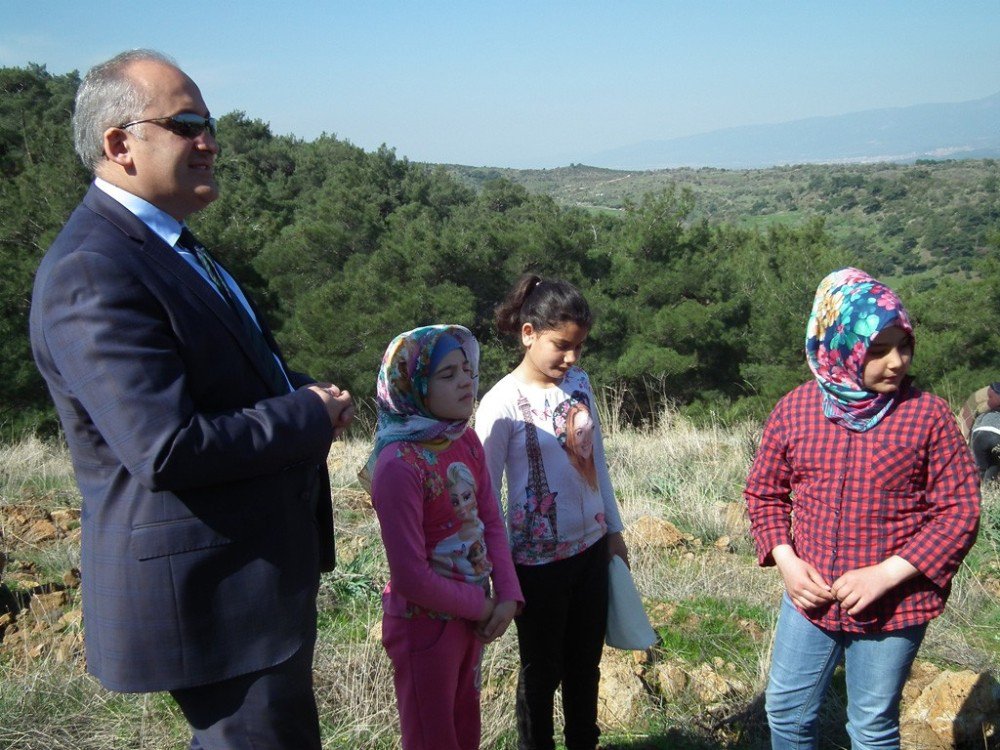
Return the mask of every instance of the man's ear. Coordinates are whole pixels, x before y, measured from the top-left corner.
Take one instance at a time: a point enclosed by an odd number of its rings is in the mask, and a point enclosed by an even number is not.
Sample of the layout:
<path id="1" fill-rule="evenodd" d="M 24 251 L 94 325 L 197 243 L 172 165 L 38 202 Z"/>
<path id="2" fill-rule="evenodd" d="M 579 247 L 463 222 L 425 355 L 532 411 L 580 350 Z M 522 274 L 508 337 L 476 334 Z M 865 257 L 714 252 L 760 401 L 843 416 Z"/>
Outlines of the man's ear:
<path id="1" fill-rule="evenodd" d="M 103 137 L 103 147 L 105 158 L 127 170 L 131 170 L 133 161 L 128 134 L 121 128 L 112 127 L 105 131 Z"/>

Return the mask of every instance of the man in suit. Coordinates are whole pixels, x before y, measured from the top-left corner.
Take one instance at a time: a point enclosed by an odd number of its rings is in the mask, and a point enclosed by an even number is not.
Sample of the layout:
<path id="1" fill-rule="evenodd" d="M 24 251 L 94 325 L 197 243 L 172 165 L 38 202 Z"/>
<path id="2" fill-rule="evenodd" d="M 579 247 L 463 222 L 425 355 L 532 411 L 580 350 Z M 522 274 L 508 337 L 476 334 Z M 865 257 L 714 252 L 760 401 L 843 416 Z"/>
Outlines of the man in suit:
<path id="1" fill-rule="evenodd" d="M 188 232 L 184 220 L 217 198 L 215 124 L 196 84 L 165 55 L 141 50 L 125 53 L 90 70 L 78 91 L 74 116 L 75 148 L 96 179 L 43 259 L 36 277 L 31 310 L 31 344 L 65 432 L 82 496 L 82 592 L 88 669 L 109 689 L 131 692 L 170 691 L 192 728 L 191 748 L 320 748 L 319 729 L 311 678 L 319 571 L 332 569 L 334 560 L 332 510 L 325 462 L 331 442 L 354 416 L 349 393 L 289 371 L 266 324 L 238 284 Z"/>

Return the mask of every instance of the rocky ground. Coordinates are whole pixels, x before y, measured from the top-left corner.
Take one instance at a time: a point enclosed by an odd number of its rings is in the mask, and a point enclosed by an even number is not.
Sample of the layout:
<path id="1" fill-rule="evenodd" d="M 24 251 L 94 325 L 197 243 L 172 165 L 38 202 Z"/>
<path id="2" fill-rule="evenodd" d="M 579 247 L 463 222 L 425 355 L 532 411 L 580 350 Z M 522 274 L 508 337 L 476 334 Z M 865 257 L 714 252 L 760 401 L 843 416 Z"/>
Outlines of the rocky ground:
<path id="1" fill-rule="evenodd" d="M 42 565 L 32 560 L 49 548 L 79 544 L 80 529 L 79 511 L 74 509 L 46 510 L 42 507 L 27 505 L 8 505 L 0 507 L 0 659 L 18 668 L 30 669 L 32 663 L 41 659 L 55 659 L 61 662 L 76 661 L 83 665 L 82 613 L 79 604 L 80 573 L 76 567 L 68 567 L 59 574 L 44 570 Z"/>
<path id="2" fill-rule="evenodd" d="M 655 647 L 646 652 L 624 652 L 607 649 L 602 663 L 601 700 L 601 721 L 606 727 L 622 729 L 633 726 L 642 706 L 651 700 L 667 702 L 693 696 L 702 704 L 702 728 L 723 738 L 729 727 L 767 723 L 763 711 L 763 697 L 738 677 L 735 666 L 716 656 L 692 668 Z M 948 669 L 918 658 L 904 690 L 901 717 L 904 750 L 936 750 L 948 748 L 1000 748 L 1000 683 L 988 673 Z M 630 530 L 630 548 L 649 543 L 666 551 L 681 551 L 693 541 L 668 522 L 648 517 L 640 519 Z M 658 603 L 646 606 L 652 623 L 657 629 L 668 622 L 677 627 L 672 604 Z M 772 635 L 750 619 L 732 623 L 752 636 L 757 643 L 768 644 Z M 739 528 L 743 506 L 733 504 L 725 509 L 731 528 Z M 730 537 L 722 536 L 714 544 L 717 551 L 726 552 L 730 547 Z"/>
<path id="3" fill-rule="evenodd" d="M 82 670 L 84 665 L 78 570 L 71 566 L 58 567 L 58 561 L 73 555 L 45 553 L 79 546 L 79 512 L 72 509 L 47 510 L 37 505 L 0 505 L 0 668 L 29 671 L 41 660 L 67 662 Z M 717 655 L 694 666 L 656 646 L 646 652 L 626 652 L 608 649 L 602 664 L 601 721 L 610 732 L 626 732 L 654 707 L 677 701 L 700 703 L 698 730 L 739 745 L 739 738 L 731 735 L 764 723 L 760 679 L 749 685 L 746 673 Z M 991 675 L 950 669 L 921 660 L 916 663 L 905 691 L 903 708 L 904 746 L 910 750 L 946 748 L 1000 748 L 1000 686 Z M 629 529 L 630 547 L 670 555 L 703 554 L 697 541 L 662 519 L 643 517 Z M 653 627 L 699 627 L 696 619 L 678 626 L 675 605 L 665 602 L 649 602 L 647 607 Z M 771 633 L 750 619 L 732 623 L 759 644 L 763 653 L 769 648 Z M 719 537 L 710 554 L 729 554 L 731 546 L 729 537 Z M 737 526 L 740 508 L 729 509 Z"/>

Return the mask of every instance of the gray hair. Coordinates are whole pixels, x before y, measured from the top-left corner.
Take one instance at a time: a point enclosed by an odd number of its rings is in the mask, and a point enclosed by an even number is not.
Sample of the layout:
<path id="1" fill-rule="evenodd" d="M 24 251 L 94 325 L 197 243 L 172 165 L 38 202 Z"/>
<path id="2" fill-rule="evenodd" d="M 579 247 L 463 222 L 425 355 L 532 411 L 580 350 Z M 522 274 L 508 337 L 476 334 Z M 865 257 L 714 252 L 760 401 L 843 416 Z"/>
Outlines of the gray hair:
<path id="1" fill-rule="evenodd" d="M 165 54 L 149 49 L 137 49 L 124 52 L 107 61 L 94 66 L 87 73 L 77 91 L 73 119 L 74 143 L 76 151 L 86 168 L 94 172 L 104 157 L 103 137 L 106 130 L 139 118 L 150 103 L 151 94 L 137 86 L 126 72 L 131 64 L 142 61 L 153 61 L 176 67 L 176 62 Z"/>

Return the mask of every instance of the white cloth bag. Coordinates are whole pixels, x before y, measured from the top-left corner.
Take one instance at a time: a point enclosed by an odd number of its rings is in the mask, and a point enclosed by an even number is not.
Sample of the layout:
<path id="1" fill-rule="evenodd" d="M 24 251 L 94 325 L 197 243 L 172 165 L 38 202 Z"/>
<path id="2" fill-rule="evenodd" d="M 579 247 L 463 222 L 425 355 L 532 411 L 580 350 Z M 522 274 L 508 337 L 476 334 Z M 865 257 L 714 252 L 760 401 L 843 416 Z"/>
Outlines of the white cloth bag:
<path id="1" fill-rule="evenodd" d="M 621 557 L 614 555 L 609 564 L 609 596 L 606 644 L 611 647 L 626 650 L 644 650 L 650 648 L 656 641 L 657 636 L 650 624 L 629 569 Z"/>

